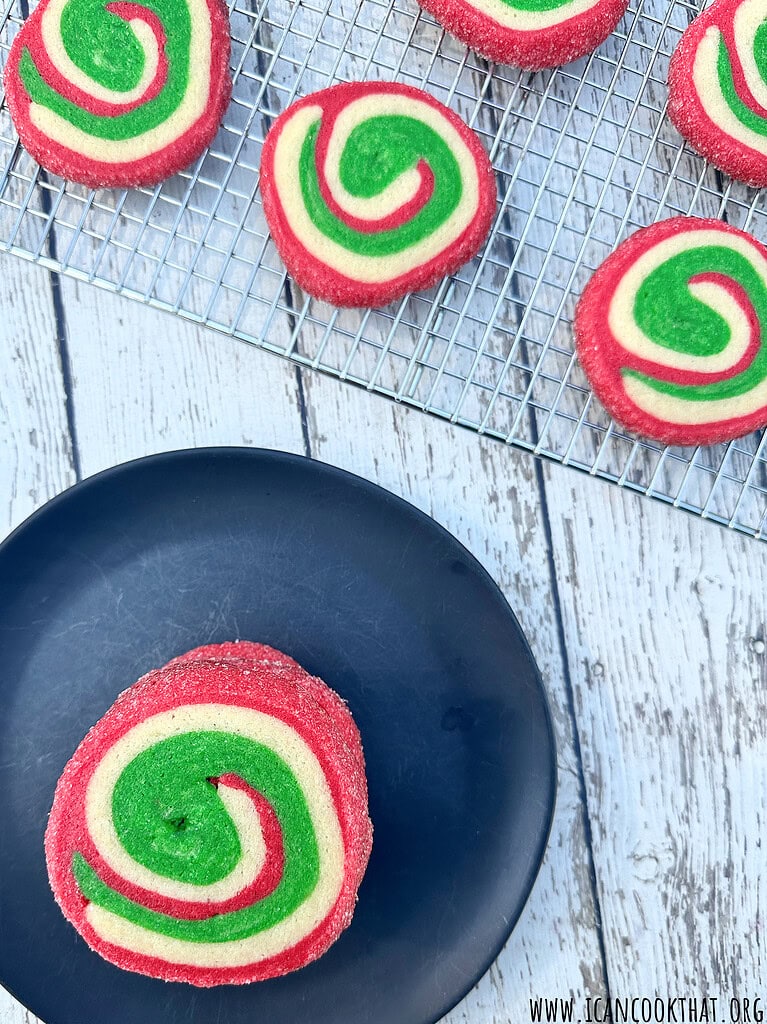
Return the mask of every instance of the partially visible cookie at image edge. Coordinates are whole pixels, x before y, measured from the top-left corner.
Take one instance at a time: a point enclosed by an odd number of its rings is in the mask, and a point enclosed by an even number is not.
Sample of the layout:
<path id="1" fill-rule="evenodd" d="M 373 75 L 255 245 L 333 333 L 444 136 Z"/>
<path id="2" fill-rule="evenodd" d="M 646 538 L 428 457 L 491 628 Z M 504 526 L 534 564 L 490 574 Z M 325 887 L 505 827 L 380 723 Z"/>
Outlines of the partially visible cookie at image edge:
<path id="1" fill-rule="evenodd" d="M 757 187 L 767 186 L 767 66 L 764 55 L 767 50 L 767 8 L 762 0 L 719 0 L 694 20 L 683 35 L 672 57 L 669 69 L 669 117 L 694 149 L 731 177 Z"/>
<path id="2" fill-rule="evenodd" d="M 151 8 L 123 0 L 97 6 L 78 0 L 42 0 L 14 40 L 3 75 L 7 102 L 22 144 L 41 166 L 69 180 L 93 187 L 131 187 L 156 184 L 191 164 L 214 139 L 231 95 L 229 19 L 224 0 L 170 0 L 163 21 Z"/>
<path id="3" fill-rule="evenodd" d="M 640 230 L 620 245 L 597 270 L 584 291 L 575 313 L 576 352 L 597 397 L 620 424 L 641 435 L 676 445 L 713 444 L 742 436 L 767 424 L 767 347 L 763 338 L 767 322 L 767 249 L 752 236 L 721 221 L 679 216 Z"/>

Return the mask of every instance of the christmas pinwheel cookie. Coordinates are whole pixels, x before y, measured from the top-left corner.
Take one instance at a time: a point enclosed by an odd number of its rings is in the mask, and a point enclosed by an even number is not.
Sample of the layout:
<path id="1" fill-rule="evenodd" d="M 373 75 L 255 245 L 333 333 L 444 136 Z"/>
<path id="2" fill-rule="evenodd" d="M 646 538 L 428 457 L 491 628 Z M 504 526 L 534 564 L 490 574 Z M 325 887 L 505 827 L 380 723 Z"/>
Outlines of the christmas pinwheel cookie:
<path id="1" fill-rule="evenodd" d="M 741 436 L 767 424 L 767 249 L 751 236 L 718 220 L 681 217 L 659 222 L 632 235 L 602 264 L 587 286 L 576 310 L 575 327 L 578 356 L 598 397 L 613 416 L 628 429 L 672 445 L 712 444 Z"/>
<path id="2" fill-rule="evenodd" d="M 383 305 L 412 291 L 427 288 L 474 257 L 487 236 L 495 207 L 496 187 L 490 163 L 477 135 L 455 114 L 420 89 L 387 82 L 342 84 L 313 94 L 290 106 L 277 120 L 267 136 L 262 155 L 261 187 L 264 210 L 274 241 L 291 275 L 305 292 L 339 306 L 366 307 Z"/>
<path id="3" fill-rule="evenodd" d="M 159 6 L 139 0 L 42 0 L 14 40 L 3 75 L 8 106 L 22 144 L 43 167 L 70 180 L 94 187 L 127 187 L 156 184 L 192 163 L 214 139 L 230 97 L 231 83 L 228 64 L 230 49 L 228 13 L 224 0 L 168 0 Z"/>
<path id="4" fill-rule="evenodd" d="M 263 645 L 242 643 L 203 647 L 142 678 L 122 695 L 83 740 L 59 779 L 44 841 L 51 889 L 65 916 L 94 950 L 116 966 L 162 979 L 207 986 L 258 981 L 294 971 L 321 956 L 350 923 L 372 844 L 363 753 L 358 732 L 346 704 L 330 689 L 288 657 Z"/>
<path id="5" fill-rule="evenodd" d="M 763 0 L 718 0 L 695 20 L 683 35 L 670 63 L 669 74 L 669 116 L 679 131 L 695 149 L 720 169 L 734 178 L 758 187 L 767 186 L 767 8 Z"/>
<path id="6" fill-rule="evenodd" d="M 592 51 L 613 32 L 628 6 L 628 0 L 418 0 L 421 6 L 430 13 L 451 33 L 468 46 L 493 61 L 534 70 L 564 65 Z"/>

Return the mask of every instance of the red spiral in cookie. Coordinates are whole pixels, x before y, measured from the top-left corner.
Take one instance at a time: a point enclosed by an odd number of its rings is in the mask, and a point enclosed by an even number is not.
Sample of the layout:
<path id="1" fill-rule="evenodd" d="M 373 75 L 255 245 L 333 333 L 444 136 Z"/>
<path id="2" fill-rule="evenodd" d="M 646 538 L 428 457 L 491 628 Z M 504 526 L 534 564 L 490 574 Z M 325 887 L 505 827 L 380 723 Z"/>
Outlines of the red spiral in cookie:
<path id="1" fill-rule="evenodd" d="M 394 83 L 368 82 L 341 85 L 313 94 L 291 106 L 277 120 L 265 141 L 261 167 L 261 189 L 265 214 L 275 242 L 288 270 L 306 292 L 340 306 L 380 306 L 413 290 L 430 287 L 473 257 L 486 237 L 495 207 L 495 183 L 490 163 L 475 133 L 456 115 L 422 90 Z"/>
<path id="2" fill-rule="evenodd" d="M 205 986 L 261 980 L 295 970 L 324 953 L 350 921 L 372 843 L 363 758 L 357 727 L 339 697 L 286 656 L 263 645 L 242 643 L 211 646 L 193 651 L 144 678 L 123 694 L 83 741 L 59 780 L 46 836 L 46 855 L 52 888 L 65 915 L 95 950 L 120 967 L 157 977 Z"/>

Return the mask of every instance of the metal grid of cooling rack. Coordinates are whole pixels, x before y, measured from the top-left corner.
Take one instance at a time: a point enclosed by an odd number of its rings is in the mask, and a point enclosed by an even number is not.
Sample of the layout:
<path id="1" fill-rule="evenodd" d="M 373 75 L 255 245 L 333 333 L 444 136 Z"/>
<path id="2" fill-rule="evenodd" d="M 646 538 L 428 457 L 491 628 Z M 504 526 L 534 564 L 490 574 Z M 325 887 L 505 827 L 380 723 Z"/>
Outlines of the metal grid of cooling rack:
<path id="1" fill-rule="evenodd" d="M 680 213 L 720 217 L 766 238 L 767 208 L 763 194 L 728 182 L 683 146 L 665 115 L 667 62 L 682 32 L 704 0 L 633 0 L 617 32 L 591 56 L 558 70 L 532 74 L 490 64 L 463 49 L 410 0 L 231 0 L 233 99 L 214 145 L 191 169 L 154 189 L 94 192 L 45 174 L 20 148 L 4 104 L 0 110 L 0 248 L 203 323 L 309 367 L 313 367 L 515 446 L 575 467 L 765 540 L 767 536 L 767 456 L 760 436 L 706 449 L 669 449 L 623 434 L 593 398 L 573 354 L 571 323 L 575 302 L 590 274 L 622 238 L 644 224 Z M 286 277 L 264 222 L 258 191 L 259 150 L 272 121 L 293 99 L 334 82 L 364 78 L 395 79 L 424 87 L 463 116 L 481 136 L 496 170 L 500 200 L 491 238 L 478 258 L 436 288 L 379 311 L 340 311 L 302 295 Z M 0 51 L 7 51 L 26 14 L 26 0 L 10 0 L 0 25 Z"/>

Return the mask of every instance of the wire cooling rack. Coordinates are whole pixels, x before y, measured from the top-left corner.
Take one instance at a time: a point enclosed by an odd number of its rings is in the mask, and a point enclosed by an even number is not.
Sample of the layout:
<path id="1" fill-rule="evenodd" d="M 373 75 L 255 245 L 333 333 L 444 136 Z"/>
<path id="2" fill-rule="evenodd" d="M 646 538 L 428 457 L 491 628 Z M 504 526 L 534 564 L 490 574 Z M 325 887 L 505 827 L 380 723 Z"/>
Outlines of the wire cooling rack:
<path id="1" fill-rule="evenodd" d="M 686 149 L 665 115 L 667 60 L 704 0 L 633 0 L 618 30 L 594 54 L 559 70 L 533 74 L 489 64 L 452 40 L 411 0 L 234 0 L 231 8 L 233 99 L 213 148 L 188 171 L 153 189 L 94 192 L 43 173 L 19 145 L 4 104 L 0 110 L 0 248 L 226 332 L 260 347 L 513 445 L 590 473 L 763 539 L 767 536 L 767 457 L 759 435 L 712 448 L 668 448 L 632 438 L 614 424 L 591 394 L 573 352 L 571 325 L 575 302 L 590 275 L 620 240 L 640 226 L 680 213 L 719 217 L 767 238 L 765 195 L 731 183 Z M 461 114 L 481 136 L 497 173 L 499 204 L 491 237 L 479 257 L 441 285 L 381 311 L 340 311 L 304 296 L 287 278 L 266 228 L 257 187 L 262 140 L 274 119 L 295 98 L 334 82 L 365 78 L 395 79 L 425 88 Z M 0 26 L 0 49 L 5 55 L 27 12 L 25 0 L 9 3 Z"/>

